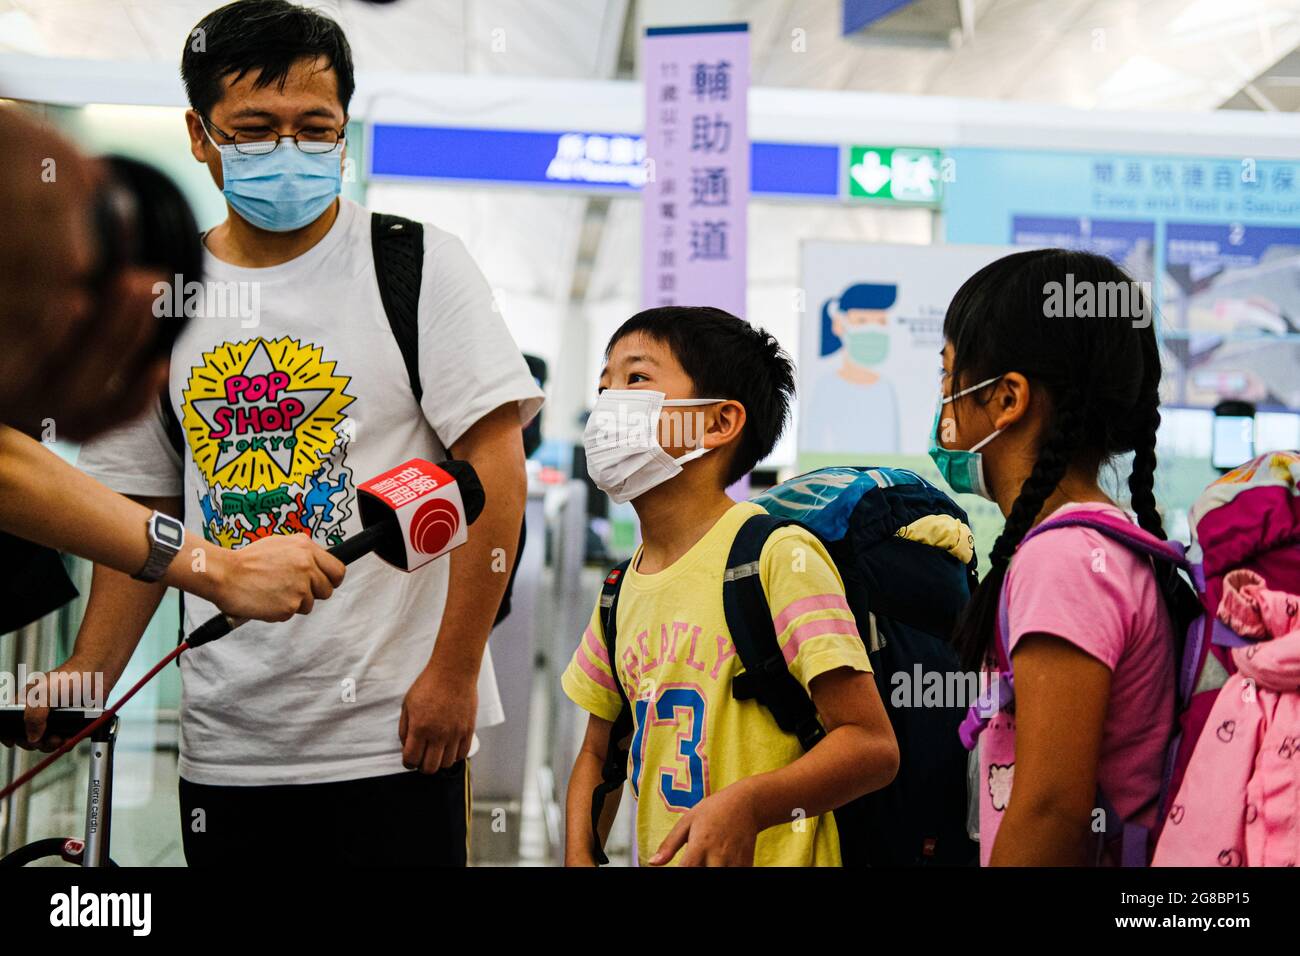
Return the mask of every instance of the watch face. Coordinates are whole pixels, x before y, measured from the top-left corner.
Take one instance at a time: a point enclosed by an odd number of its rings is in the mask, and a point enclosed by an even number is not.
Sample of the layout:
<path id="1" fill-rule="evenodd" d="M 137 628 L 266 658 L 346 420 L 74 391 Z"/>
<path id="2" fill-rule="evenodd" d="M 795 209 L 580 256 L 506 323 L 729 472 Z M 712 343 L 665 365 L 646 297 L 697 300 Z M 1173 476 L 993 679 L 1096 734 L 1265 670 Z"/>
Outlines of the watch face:
<path id="1" fill-rule="evenodd" d="M 154 520 L 154 536 L 159 543 L 176 549 L 180 548 L 184 538 L 184 527 L 179 521 L 169 516 L 157 515 Z"/>

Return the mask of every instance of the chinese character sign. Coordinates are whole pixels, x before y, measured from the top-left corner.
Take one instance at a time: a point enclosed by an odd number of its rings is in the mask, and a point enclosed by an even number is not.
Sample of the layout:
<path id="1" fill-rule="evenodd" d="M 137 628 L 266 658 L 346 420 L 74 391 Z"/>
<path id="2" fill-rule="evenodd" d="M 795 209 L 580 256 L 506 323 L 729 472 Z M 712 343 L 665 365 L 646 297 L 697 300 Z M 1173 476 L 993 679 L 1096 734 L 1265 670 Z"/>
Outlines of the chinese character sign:
<path id="1" fill-rule="evenodd" d="M 711 305 L 744 317 L 746 313 L 746 210 L 750 187 L 750 147 L 747 124 L 749 37 L 745 23 L 720 26 L 648 29 L 641 52 L 646 101 L 646 136 L 647 179 L 643 192 L 643 244 L 642 305 L 646 308 L 668 305 Z"/>

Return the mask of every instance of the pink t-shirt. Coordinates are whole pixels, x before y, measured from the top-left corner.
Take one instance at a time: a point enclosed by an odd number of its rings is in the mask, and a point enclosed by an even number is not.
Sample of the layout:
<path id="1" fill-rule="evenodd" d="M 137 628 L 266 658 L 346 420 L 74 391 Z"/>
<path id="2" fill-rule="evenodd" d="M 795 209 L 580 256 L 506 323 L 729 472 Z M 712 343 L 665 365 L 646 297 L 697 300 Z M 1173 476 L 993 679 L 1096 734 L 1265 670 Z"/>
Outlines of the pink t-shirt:
<path id="1" fill-rule="evenodd" d="M 1103 730 L 1098 777 L 1099 787 L 1123 819 L 1154 826 L 1165 750 L 1175 720 L 1173 639 L 1171 626 L 1149 560 L 1089 528 L 1067 527 L 1048 531 L 1024 543 L 1012 560 L 1007 574 L 1009 631 L 1013 660 L 1017 643 L 1025 634 L 1044 633 L 1069 641 L 1104 663 L 1113 672 L 1110 699 Z M 981 865 L 987 865 L 1012 788 L 1015 768 L 1015 716 L 998 713 L 980 736 L 980 833 Z M 1105 503 L 1066 504 L 1062 509 L 1096 509 L 1123 515 L 1120 509 Z"/>

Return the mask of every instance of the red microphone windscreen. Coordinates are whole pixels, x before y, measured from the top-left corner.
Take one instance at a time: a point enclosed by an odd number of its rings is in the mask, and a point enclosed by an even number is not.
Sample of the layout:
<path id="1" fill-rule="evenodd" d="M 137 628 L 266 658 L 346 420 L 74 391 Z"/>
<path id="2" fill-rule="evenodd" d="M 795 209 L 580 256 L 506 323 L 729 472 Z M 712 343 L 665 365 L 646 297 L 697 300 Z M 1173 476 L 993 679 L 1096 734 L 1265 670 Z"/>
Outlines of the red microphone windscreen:
<path id="1" fill-rule="evenodd" d="M 472 467 L 467 462 L 451 461 L 438 465 L 414 458 L 358 486 L 358 501 L 363 524 L 368 528 L 382 524 L 391 525 L 395 532 L 387 535 L 373 549 L 380 558 L 407 571 L 413 570 L 464 543 L 468 539 L 467 527 L 482 511 L 485 494 Z"/>

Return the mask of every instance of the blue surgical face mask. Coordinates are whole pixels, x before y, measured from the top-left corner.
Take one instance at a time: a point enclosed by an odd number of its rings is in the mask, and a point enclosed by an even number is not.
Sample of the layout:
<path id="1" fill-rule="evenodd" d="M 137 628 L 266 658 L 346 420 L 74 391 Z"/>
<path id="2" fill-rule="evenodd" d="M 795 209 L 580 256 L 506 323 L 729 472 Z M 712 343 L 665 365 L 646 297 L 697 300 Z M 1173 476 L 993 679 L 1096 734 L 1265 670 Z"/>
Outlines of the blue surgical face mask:
<path id="1" fill-rule="evenodd" d="M 223 194 L 236 213 L 256 227 L 273 232 L 287 232 L 306 226 L 322 215 L 341 191 L 341 148 L 326 153 L 308 154 L 297 148 L 290 137 L 283 137 L 273 152 L 262 154 L 241 154 L 232 143 L 225 145 L 214 143 L 222 157 Z"/>
<path id="2" fill-rule="evenodd" d="M 940 442 L 939 429 L 944 405 L 997 381 L 1003 376 L 995 376 L 952 395 L 942 398 L 937 406 L 931 434 L 929 454 L 946 482 L 958 493 L 976 494 L 991 501 L 993 497 L 986 483 L 980 450 L 1002 432 L 1002 428 L 996 430 L 967 450 L 946 449 Z"/>

